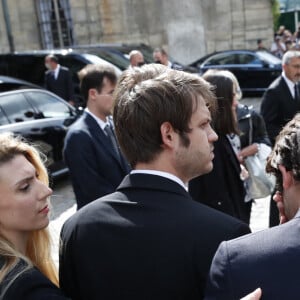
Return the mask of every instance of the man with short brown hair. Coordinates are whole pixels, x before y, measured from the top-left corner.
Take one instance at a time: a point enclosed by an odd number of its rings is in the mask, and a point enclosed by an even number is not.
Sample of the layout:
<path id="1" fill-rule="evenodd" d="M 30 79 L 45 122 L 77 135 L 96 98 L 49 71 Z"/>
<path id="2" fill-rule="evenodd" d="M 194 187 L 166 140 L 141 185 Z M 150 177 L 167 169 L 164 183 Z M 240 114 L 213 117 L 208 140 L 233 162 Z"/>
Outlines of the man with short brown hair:
<path id="1" fill-rule="evenodd" d="M 81 84 L 81 91 L 83 96 L 86 101 L 86 108 L 83 114 L 69 129 L 65 139 L 64 148 L 63 152 L 65 161 L 70 171 L 70 175 L 77 203 L 77 209 L 104 195 L 114 192 L 117 187 L 130 169 L 119 148 L 115 137 L 113 124 L 111 116 L 113 103 L 113 99 L 112 94 L 116 85 L 117 77 L 113 68 L 107 65 L 88 65 L 80 72 Z"/>
<path id="2" fill-rule="evenodd" d="M 220 242 L 249 232 L 248 226 L 240 221 L 194 201 L 187 192 L 187 183 L 192 177 L 212 171 L 213 144 L 218 138 L 211 126 L 211 113 L 214 109 L 215 99 L 209 84 L 198 76 L 170 69 L 162 65 L 152 64 L 125 71 L 116 87 L 115 96 L 114 118 L 118 139 L 123 152 L 134 169 L 122 182 L 114 193 L 101 198 L 88 205 L 74 215 L 64 224 L 61 235 L 60 272 L 61 287 L 68 297 L 79 300 L 117 299 L 127 300 L 154 299 L 158 300 L 177 299 L 203 299 L 207 275 L 213 255 Z"/>

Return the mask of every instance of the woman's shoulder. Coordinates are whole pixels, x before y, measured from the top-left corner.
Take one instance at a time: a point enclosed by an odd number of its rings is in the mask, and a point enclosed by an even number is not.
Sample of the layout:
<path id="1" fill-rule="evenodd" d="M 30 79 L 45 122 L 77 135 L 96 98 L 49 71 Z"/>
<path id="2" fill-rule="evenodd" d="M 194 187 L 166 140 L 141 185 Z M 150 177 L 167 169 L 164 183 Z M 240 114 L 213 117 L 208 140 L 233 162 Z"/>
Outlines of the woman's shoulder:
<path id="1" fill-rule="evenodd" d="M 59 288 L 54 285 L 50 280 L 35 267 L 30 267 L 24 260 L 20 260 L 14 269 L 12 270 L 14 274 L 10 273 L 5 277 L 10 276 L 9 281 L 4 282 L 2 287 L 3 299 L 1 293 L 0 299 L 7 300 L 21 299 L 26 300 L 36 300 L 40 299 L 49 300 L 65 300 L 69 298 L 64 297 L 62 293 Z M 16 270 L 16 267 L 21 269 Z"/>

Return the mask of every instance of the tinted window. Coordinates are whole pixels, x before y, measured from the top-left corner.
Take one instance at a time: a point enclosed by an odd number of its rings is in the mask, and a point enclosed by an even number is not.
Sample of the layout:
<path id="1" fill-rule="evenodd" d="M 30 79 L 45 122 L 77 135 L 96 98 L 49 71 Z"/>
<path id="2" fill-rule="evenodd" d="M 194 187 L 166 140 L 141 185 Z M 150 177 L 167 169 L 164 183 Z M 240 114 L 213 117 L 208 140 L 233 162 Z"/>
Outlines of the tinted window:
<path id="1" fill-rule="evenodd" d="M 268 62 L 268 63 L 276 65 L 277 64 L 281 65 L 281 60 L 277 57 L 265 51 L 260 51 L 256 52 L 258 56 L 262 60 Z"/>
<path id="2" fill-rule="evenodd" d="M 0 71 L 1 75 L 5 75 L 14 77 L 29 81 L 30 82 L 35 83 L 39 85 L 43 85 L 45 68 L 44 63 L 44 56 L 38 56 L 27 54 L 9 54 L 5 55 L 0 55 Z"/>
<path id="3" fill-rule="evenodd" d="M 261 65 L 261 60 L 260 62 L 259 58 L 254 55 L 250 54 L 239 54 L 238 57 L 238 62 L 241 64 L 250 64 Z"/>
<path id="4" fill-rule="evenodd" d="M 34 118 L 34 111 L 32 107 L 25 98 L 23 94 L 21 93 L 16 93 L 18 94 L 5 95 L 1 96 L 0 99 L 0 104 L 4 111 L 7 116 L 12 123 L 17 122 L 21 122 L 31 120 L 35 119 Z"/>
<path id="5" fill-rule="evenodd" d="M 5 115 L 4 114 L 4 113 L 1 107 L 0 108 L 0 126 L 2 125 L 9 124 L 9 122 Z"/>
<path id="6" fill-rule="evenodd" d="M 45 118 L 62 117 L 68 117 L 71 115 L 70 108 L 63 102 L 58 99 L 54 96 L 50 94 L 37 91 L 38 92 L 27 92 L 26 95 L 28 99 L 38 111 L 42 113 Z"/>
<path id="7" fill-rule="evenodd" d="M 225 53 L 227 54 L 219 54 L 212 57 L 208 59 L 208 60 L 204 62 L 204 65 L 220 65 L 233 64 L 237 64 L 238 62 L 238 55 L 236 54 L 229 54 Z"/>

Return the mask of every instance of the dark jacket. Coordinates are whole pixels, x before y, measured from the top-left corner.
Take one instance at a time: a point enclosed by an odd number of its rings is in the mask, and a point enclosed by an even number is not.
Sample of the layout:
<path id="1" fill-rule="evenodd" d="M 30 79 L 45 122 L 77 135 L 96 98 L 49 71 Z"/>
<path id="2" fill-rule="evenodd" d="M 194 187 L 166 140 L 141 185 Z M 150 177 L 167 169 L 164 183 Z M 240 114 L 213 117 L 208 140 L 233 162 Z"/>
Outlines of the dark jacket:
<path id="1" fill-rule="evenodd" d="M 99 199 L 84 207 L 65 222 L 61 233 L 60 272 L 60 284 L 64 292 L 75 300 L 97 300 L 101 299 L 112 300 L 127 300 L 154 299 L 158 300 L 179 299 L 200 300 L 203 296 L 206 279 L 212 258 L 220 242 L 224 240 L 228 240 L 249 232 L 248 226 L 237 220 L 192 200 L 184 188 L 177 183 L 164 177 L 146 174 L 133 174 L 126 176 L 116 192 Z"/>
<path id="2" fill-rule="evenodd" d="M 207 292 L 206 300 L 234 300 L 239 299 L 259 287 L 262 289 L 262 299 L 267 300 L 276 300 L 283 299 L 294 300 L 299 299 L 300 289 L 300 280 L 299 276 L 300 262 L 300 210 L 295 217 L 285 224 L 261 231 L 230 241 L 222 243 L 217 252 L 212 264 Z"/>
<path id="3" fill-rule="evenodd" d="M 49 70 L 45 73 L 45 88 L 50 91 L 56 94 L 62 98 L 67 101 L 74 101 L 74 89 L 73 85 L 72 76 L 68 68 L 60 66 L 58 77 L 55 79 L 53 75 L 53 72 Z"/>
<path id="4" fill-rule="evenodd" d="M 250 107 L 245 105 L 239 104 L 237 108 L 237 116 L 240 133 L 241 149 L 249 145 L 249 140 L 250 124 L 249 119 L 252 118 L 253 133 L 252 136 L 252 143 L 258 143 L 258 144 L 262 143 L 271 146 L 271 143 L 266 130 L 266 126 L 263 117 L 258 113 Z"/>
<path id="5" fill-rule="evenodd" d="M 72 183 L 77 203 L 77 209 L 98 198 L 107 194 L 114 192 L 124 177 L 130 172 L 130 167 L 123 156 L 118 157 L 111 145 L 109 138 L 105 134 L 96 121 L 89 113 L 86 112 L 70 127 L 65 139 L 63 152 L 65 161 L 69 169 Z"/>
<path id="6" fill-rule="evenodd" d="M 269 137 L 274 146 L 275 139 L 285 124 L 293 118 L 296 113 L 300 110 L 300 102 L 298 102 L 293 98 L 287 85 L 284 78 L 280 75 L 270 86 L 264 94 L 261 104 L 261 114 L 264 119 Z"/>
<path id="7" fill-rule="evenodd" d="M 210 173 L 196 177 L 189 182 L 189 192 L 193 199 L 199 202 L 221 211 L 232 216 L 240 219 L 249 224 L 249 205 L 244 202 L 245 194 L 244 184 L 240 177 L 241 168 L 236 156 L 229 141 L 226 136 L 220 135 L 218 141 L 214 143 L 214 152 L 215 156 L 213 160 L 213 169 Z"/>
<path id="8" fill-rule="evenodd" d="M 3 280 L 0 284 L 0 299 L 3 300 L 66 300 L 70 298 L 65 297 L 58 287 L 57 287 L 36 268 L 25 269 L 27 265 L 23 260 L 20 260 L 14 268 L 5 276 Z M 17 274 L 21 274 L 20 275 L 16 277 Z"/>

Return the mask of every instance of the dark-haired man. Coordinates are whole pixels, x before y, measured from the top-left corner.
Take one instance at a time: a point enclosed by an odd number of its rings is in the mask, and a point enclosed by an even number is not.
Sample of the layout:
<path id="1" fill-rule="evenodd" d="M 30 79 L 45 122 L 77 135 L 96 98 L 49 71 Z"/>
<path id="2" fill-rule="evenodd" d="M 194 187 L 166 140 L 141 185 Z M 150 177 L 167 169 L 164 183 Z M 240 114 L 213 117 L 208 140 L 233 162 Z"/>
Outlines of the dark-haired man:
<path id="1" fill-rule="evenodd" d="M 69 129 L 66 137 L 63 151 L 65 161 L 69 169 L 78 210 L 86 204 L 104 195 L 114 192 L 116 188 L 130 169 L 119 148 L 115 136 L 113 123 L 110 116 L 112 111 L 113 100 L 112 95 L 116 84 L 117 78 L 115 72 L 112 67 L 105 65 L 89 65 L 80 71 L 79 77 L 81 78 L 81 91 L 83 96 L 86 101 L 86 108 L 83 114 Z"/>
<path id="2" fill-rule="evenodd" d="M 46 71 L 45 76 L 45 88 L 50 91 L 56 94 L 74 106 L 74 90 L 71 73 L 68 68 L 61 66 L 58 62 L 58 58 L 54 55 L 50 54 L 45 57 L 45 65 L 48 70 Z"/>
<path id="3" fill-rule="evenodd" d="M 175 62 L 173 62 L 169 61 L 169 57 L 167 52 L 163 47 L 161 48 L 155 48 L 153 52 L 153 58 L 154 62 L 158 64 L 162 64 L 169 67 L 170 68 L 178 70 L 183 70 L 183 66 Z"/>
<path id="4" fill-rule="evenodd" d="M 82 208 L 64 224 L 61 235 L 60 272 L 60 280 L 61 286 L 66 295 L 77 300 L 119 299 L 126 300 L 154 299 L 158 300 L 177 299 L 202 299 L 207 275 L 213 255 L 220 242 L 249 232 L 248 226 L 240 221 L 194 201 L 187 192 L 187 182 L 193 177 L 212 171 L 213 144 L 218 137 L 211 127 L 211 112 L 214 107 L 215 99 L 209 84 L 198 76 L 170 69 L 162 65 L 152 64 L 124 71 L 115 92 L 114 120 L 118 139 L 123 152 L 134 169 L 122 182 L 115 193 L 103 197 Z"/>

